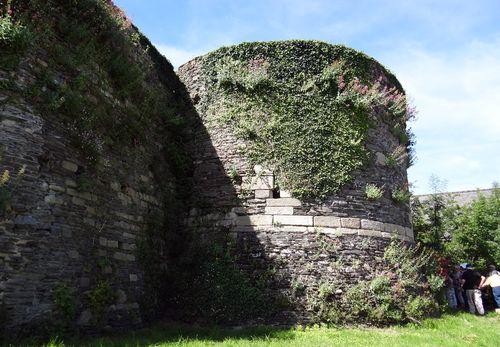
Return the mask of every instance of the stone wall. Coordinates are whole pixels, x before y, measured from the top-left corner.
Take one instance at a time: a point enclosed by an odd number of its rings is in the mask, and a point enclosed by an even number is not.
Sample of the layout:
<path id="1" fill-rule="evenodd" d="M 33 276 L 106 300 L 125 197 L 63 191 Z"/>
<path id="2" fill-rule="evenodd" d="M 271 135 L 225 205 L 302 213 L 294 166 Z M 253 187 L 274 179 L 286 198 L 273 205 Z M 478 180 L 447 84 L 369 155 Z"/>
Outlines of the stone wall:
<path id="1" fill-rule="evenodd" d="M 452 192 L 448 192 L 433 194 L 417 195 L 416 198 L 422 203 L 427 201 L 436 196 L 442 198 L 445 202 L 450 202 L 459 206 L 465 206 L 469 205 L 480 196 L 488 197 L 492 195 L 493 189 L 479 189 L 475 190 L 463 191 Z"/>
<path id="2" fill-rule="evenodd" d="M 12 195 L 0 216 L 0 322 L 9 335 L 26 334 L 49 325 L 76 326 L 85 331 L 122 328 L 141 325 L 146 302 L 154 302 L 147 291 L 148 282 L 140 251 L 141 242 L 151 236 L 152 224 L 163 233 L 183 235 L 186 227 L 193 232 L 190 240 L 208 247 L 233 243 L 238 266 L 256 280 L 273 268 L 273 277 L 269 285 L 275 297 L 285 296 L 296 304 L 293 310 L 282 310 L 272 321 L 293 321 L 308 319 L 310 311 L 307 295 L 297 295 L 297 288 L 303 288 L 303 293 L 314 292 L 322 282 L 336 283 L 338 295 L 357 281 L 371 278 L 385 267 L 381 257 L 391 237 L 413 242 L 408 205 L 395 203 L 391 198 L 389 189 L 376 201 L 366 200 L 364 188 L 369 183 L 382 187 L 401 187 L 407 183 L 406 169 L 401 166 L 388 168 L 385 156 L 400 144 L 385 122 L 379 121 L 368 131 L 366 147 L 373 156 L 373 163 L 353 173 L 353 180 L 339 191 L 321 200 L 308 199 L 298 200 L 277 186 L 275 174 L 263 166 L 251 164 L 244 152 L 245 142 L 236 137 L 228 126 L 210 122 L 205 111 L 217 101 L 208 98 L 210 86 L 204 81 L 203 58 L 196 59 L 180 68 L 180 76 L 191 96 L 191 101 L 185 97 L 185 90 L 170 65 L 143 37 L 134 35 L 134 45 L 140 65 L 146 72 L 146 82 L 157 94 L 166 96 L 176 113 L 174 119 L 148 114 L 131 114 L 148 121 L 144 133 L 125 144 L 114 138 L 98 142 L 99 157 L 93 161 L 75 139 L 86 138 L 88 133 L 75 134 L 75 130 L 58 112 L 44 106 L 43 87 L 37 85 L 45 70 L 53 73 L 51 84 L 62 91 L 82 68 L 65 69 L 40 47 L 35 47 L 23 56 L 15 71 L 0 71 L 0 145 L 2 149 L 0 175 L 10 174 L 10 180 L 2 183 Z M 91 85 L 84 96 L 88 103 L 73 116 L 80 121 L 89 115 L 85 111 L 103 106 L 112 111 L 103 123 L 109 128 L 93 129 L 100 135 L 126 124 L 120 123 L 128 110 L 141 107 L 131 98 L 124 100 L 118 89 L 105 75 L 105 68 L 96 64 L 90 64 Z M 160 246 L 155 263 L 162 270 L 169 267 L 169 252 L 181 254 L 190 247 L 176 249 L 174 242 Z M 194 170 L 179 170 L 178 146 L 187 147 Z M 180 119 L 186 121 L 188 130 L 166 130 Z M 53 42 L 71 51 L 63 36 L 56 35 Z M 177 192 L 190 190 L 189 200 Z M 41 94 L 34 93 L 34 87 L 41 87 Z"/>
<path id="3" fill-rule="evenodd" d="M 0 82 L 15 83 L 16 89 L 0 89 L 0 145 L 2 149 L 0 175 L 8 170 L 11 178 L 6 185 L 13 195 L 0 216 L 0 304 L 2 324 L 8 336 L 23 335 L 55 325 L 70 326 L 76 325 L 83 330 L 96 330 L 136 326 L 142 323 L 142 303 L 152 298 L 144 297 L 146 284 L 137 249 L 141 240 L 146 237 L 151 219 L 162 221 L 165 213 L 183 215 L 172 206 L 176 182 L 165 147 L 169 145 L 169 138 L 160 119 L 153 119 L 145 141 L 125 146 L 103 145 L 97 163 L 91 163 L 83 150 L 75 145 L 74 132 L 61 122 L 58 113 L 40 114 L 38 105 L 24 93 L 36 79 L 39 69 L 55 64 L 45 58 L 44 51 L 36 51 L 23 58 L 16 72 L 0 71 Z M 159 62 L 149 62 L 154 68 L 150 81 L 166 94 L 178 91 L 178 107 L 183 107 L 182 90 L 170 64 L 162 57 Z M 105 81 L 94 81 L 100 84 L 92 90 L 93 95 L 106 95 L 104 103 L 112 105 L 116 111 L 111 117 L 120 117 L 122 101 Z M 67 298 L 76 311 L 65 317 L 58 295 Z M 60 70 L 57 75 L 60 81 L 66 80 L 65 72 Z M 99 303 L 96 294 L 104 301 L 104 307 L 96 307 Z M 23 168 L 24 173 L 17 178 L 16 173 Z M 152 46 L 150 52 L 159 55 Z"/>
<path id="4" fill-rule="evenodd" d="M 277 187 L 275 174 L 259 165 L 251 165 L 244 153 L 247 144 L 232 133 L 229 126 L 213 121 L 206 111 L 218 101 L 209 97 L 213 85 L 207 82 L 204 67 L 204 55 L 178 68 L 180 77 L 187 87 L 202 123 L 198 125 L 193 148 L 194 163 L 194 193 L 188 224 L 193 230 L 198 239 L 204 240 L 209 245 L 229 239 L 235 241 L 235 253 L 241 268 L 257 279 L 268 269 L 275 271 L 274 280 L 270 285 L 278 296 L 285 296 L 293 302 L 295 309 L 281 312 L 275 320 L 294 321 L 310 318 L 306 293 L 316 291 L 321 283 L 336 283 L 338 296 L 348 287 L 363 279 L 370 279 L 385 268 L 382 259 L 385 248 L 393 237 L 410 242 L 414 240 L 410 221 L 408 204 L 399 204 L 393 201 L 387 191 L 382 198 L 375 201 L 367 200 L 364 187 L 369 183 L 382 187 L 404 186 L 407 182 L 406 167 L 393 168 L 387 166 L 384 154 L 399 143 L 384 122 L 379 122 L 369 130 L 366 146 L 375 159 L 371 165 L 353 174 L 353 180 L 337 193 L 322 200 L 299 200 Z M 303 288 L 303 295 L 297 296 L 295 292 L 297 287 Z"/>

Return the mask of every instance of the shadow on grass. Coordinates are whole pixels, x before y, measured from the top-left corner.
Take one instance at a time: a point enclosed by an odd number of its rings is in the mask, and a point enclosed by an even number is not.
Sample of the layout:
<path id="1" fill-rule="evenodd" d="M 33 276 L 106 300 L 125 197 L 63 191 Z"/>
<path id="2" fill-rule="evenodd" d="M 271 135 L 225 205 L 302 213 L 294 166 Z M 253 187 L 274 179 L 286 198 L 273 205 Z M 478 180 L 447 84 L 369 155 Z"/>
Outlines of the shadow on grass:
<path id="1" fill-rule="evenodd" d="M 78 336 L 63 338 L 54 338 L 50 341 L 34 340 L 25 340 L 19 344 L 13 344 L 8 346 L 41 346 L 52 347 L 85 346 L 89 347 L 98 346 L 102 347 L 135 346 L 139 347 L 148 346 L 184 345 L 194 346 L 217 345 L 225 342 L 231 346 L 261 345 L 292 346 L 315 346 L 320 345 L 343 346 L 347 344 L 354 346 L 373 346 L 375 341 L 384 346 L 429 346 L 440 345 L 444 341 L 446 346 L 455 346 L 462 345 L 464 337 L 476 341 L 478 345 L 491 345 L 484 343 L 499 336 L 500 316 L 494 312 L 488 312 L 486 316 L 482 317 L 463 312 L 457 312 L 449 314 L 445 314 L 440 318 L 430 318 L 423 320 L 421 324 L 412 323 L 405 325 L 382 328 L 368 327 L 313 327 L 304 332 L 290 327 L 264 326 L 235 328 L 213 327 L 209 328 L 205 327 L 163 324 L 128 333 L 116 334 L 100 337 Z"/>
<path id="2" fill-rule="evenodd" d="M 98 337 L 85 336 L 79 337 L 76 336 L 63 338 L 53 337 L 49 340 L 29 339 L 19 343 L 7 344 L 1 346 L 24 346 L 28 347 L 35 346 L 57 347 L 61 346 L 101 346 L 99 347 L 116 346 L 158 346 L 164 344 L 188 342 L 197 342 L 203 344 L 207 344 L 221 342 L 229 339 L 234 340 L 266 340 L 270 339 L 291 340 L 295 337 L 293 328 L 267 326 L 236 328 L 212 327 L 211 328 L 168 325 L 156 325 L 156 326 L 127 333 L 114 333 L 106 336 Z"/>

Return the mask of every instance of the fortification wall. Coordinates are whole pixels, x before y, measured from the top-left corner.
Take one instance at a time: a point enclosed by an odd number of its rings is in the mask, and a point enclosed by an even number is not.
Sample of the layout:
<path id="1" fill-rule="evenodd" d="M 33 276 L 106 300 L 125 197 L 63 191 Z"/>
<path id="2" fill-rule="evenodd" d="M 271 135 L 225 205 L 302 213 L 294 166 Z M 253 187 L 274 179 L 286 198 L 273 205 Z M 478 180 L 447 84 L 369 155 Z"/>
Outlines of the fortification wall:
<path id="1" fill-rule="evenodd" d="M 297 46 L 298 56 L 287 58 L 300 60 L 309 54 L 310 45 L 314 47 L 318 43 L 297 42 L 257 43 L 248 56 L 241 52 L 244 45 L 225 48 L 194 60 L 180 67 L 179 74 L 190 94 L 202 122 L 194 136 L 194 195 L 188 223 L 195 235 L 211 248 L 214 243 L 231 244 L 239 266 L 255 280 L 261 280 L 272 268 L 273 275 L 268 287 L 272 289 L 275 297 L 284 297 L 293 304 L 281 310 L 274 319 L 289 321 L 311 318 L 310 294 L 314 296 L 321 284 L 329 283 L 335 286 L 335 295 L 340 297 L 346 289 L 362 280 L 368 280 L 384 271 L 383 253 L 392 237 L 413 243 L 413 232 L 410 224 L 408 203 L 395 202 L 390 195 L 393 188 L 407 185 L 406 165 L 388 166 L 386 158 L 401 142 L 390 132 L 390 125 L 383 121 L 379 114 L 368 131 L 364 146 L 372 159 L 361 168 L 352 173 L 352 179 L 336 192 L 322 198 L 296 198 L 280 184 L 279 174 L 249 158 L 248 151 L 251 140 L 244 139 L 235 132 L 232 121 L 220 122 L 219 117 L 229 112 L 219 101 L 226 96 L 217 94 L 222 84 L 213 75 L 214 54 L 216 64 L 227 57 L 252 64 L 255 58 L 268 62 L 271 70 L 274 62 L 266 56 L 266 51 L 272 51 L 277 46 Z M 384 188 L 383 196 L 375 200 L 368 199 L 365 190 L 367 183 Z M 388 74 L 379 65 L 370 61 L 369 67 L 384 77 Z M 264 109 L 262 123 L 271 122 Z M 249 93 L 248 98 L 259 98 Z M 304 120 L 304 132 L 308 125 Z M 333 62 L 327 61 L 325 66 Z"/>
<path id="2" fill-rule="evenodd" d="M 45 36 L 39 37 L 24 52 L 12 52 L 12 57 L 19 60 L 12 66 L 0 65 L 0 131 L 2 194 L 0 217 L 0 304 L 2 329 L 11 337 L 49 331 L 55 326 L 63 329 L 77 327 L 82 330 L 115 329 L 140 325 L 148 311 L 159 308 L 145 278 L 145 257 L 155 255 L 159 266 L 166 266 L 168 254 L 155 251 L 163 246 L 161 237 L 154 241 L 154 233 L 179 233 L 176 217 L 182 218 L 183 211 L 178 203 L 177 186 L 182 179 L 174 173 L 177 167 L 171 154 L 180 155 L 175 143 L 183 131 L 169 123 L 172 117 L 182 118 L 184 104 L 181 86 L 170 64 L 111 6 L 96 2 L 85 13 L 99 22 L 100 27 L 93 26 L 88 17 L 77 16 L 62 1 L 39 2 L 24 10 L 22 2 L 15 2 L 14 13 L 31 18 L 31 11 L 41 11 L 43 17 L 34 22 L 32 28 L 46 28 Z M 85 31 L 85 40 L 73 42 L 76 30 Z M 53 26 L 50 19 L 55 13 L 65 27 Z M 96 52 L 91 49 L 97 40 L 108 50 Z M 121 69 L 119 75 L 113 75 L 113 69 Z M 148 249 L 140 253 L 141 244 Z M 154 108 L 157 102 L 162 110 Z M 171 135 L 174 128 L 178 135 Z"/>
<path id="3" fill-rule="evenodd" d="M 245 316 L 248 302 L 232 296 L 232 303 L 221 302 L 219 294 L 227 295 L 235 287 L 253 295 L 256 282 L 274 302 L 284 299 L 279 309 L 264 307 L 270 322 L 309 320 L 314 310 L 313 303 L 324 283 L 334 287 L 332 295 L 340 297 L 349 286 L 384 273 L 386 265 L 382 257 L 391 238 L 413 242 L 406 194 L 409 139 L 407 135 L 404 93 L 396 79 L 374 60 L 348 48 L 307 41 L 256 43 L 223 48 L 182 66 L 178 72 L 192 99 L 168 63 L 110 1 L 93 1 L 70 4 L 63 0 L 29 1 L 13 1 L 8 24 L 17 27 L 12 40 L 0 41 L 0 133 L 0 320 L 8 335 L 25 335 L 56 326 L 63 331 L 113 329 L 136 326 L 155 313 L 181 315 L 192 305 L 195 319 L 200 310 L 199 302 L 216 309 L 205 317 L 233 323 L 255 318 Z M 209 286 L 207 296 L 196 291 L 192 283 Z M 224 253 L 209 251 L 222 248 Z"/>

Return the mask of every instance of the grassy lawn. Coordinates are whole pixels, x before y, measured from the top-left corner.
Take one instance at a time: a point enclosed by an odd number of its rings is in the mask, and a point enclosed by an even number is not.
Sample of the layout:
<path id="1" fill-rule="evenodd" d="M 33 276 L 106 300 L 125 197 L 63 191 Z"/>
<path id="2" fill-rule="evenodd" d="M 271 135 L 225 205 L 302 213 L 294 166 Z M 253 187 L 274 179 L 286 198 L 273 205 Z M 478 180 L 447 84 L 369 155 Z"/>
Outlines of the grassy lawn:
<path id="1" fill-rule="evenodd" d="M 428 319 L 419 326 L 412 325 L 380 329 L 337 328 L 315 327 L 303 329 L 278 329 L 265 327 L 236 330 L 229 330 L 217 329 L 157 327 L 118 336 L 88 339 L 73 341 L 55 341 L 48 344 L 47 347 L 77 346 L 249 346 L 284 346 L 288 347 L 297 346 L 372 346 L 376 347 L 399 346 L 500 346 L 500 315 L 491 313 L 485 317 L 478 317 L 465 313 L 455 315 L 448 315 L 438 319 Z"/>

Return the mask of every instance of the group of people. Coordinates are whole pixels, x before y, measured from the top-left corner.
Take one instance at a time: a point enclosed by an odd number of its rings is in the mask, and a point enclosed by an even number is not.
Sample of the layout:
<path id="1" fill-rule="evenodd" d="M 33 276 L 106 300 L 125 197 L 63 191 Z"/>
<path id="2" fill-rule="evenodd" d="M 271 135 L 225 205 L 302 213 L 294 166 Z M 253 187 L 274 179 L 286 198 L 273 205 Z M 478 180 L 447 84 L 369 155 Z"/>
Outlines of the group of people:
<path id="1" fill-rule="evenodd" d="M 469 264 L 456 265 L 453 272 L 448 274 L 446 280 L 446 295 L 449 306 L 454 310 L 459 309 L 467 310 L 474 315 L 476 312 L 480 315 L 484 315 L 485 311 L 483 303 L 483 293 L 491 288 L 491 295 L 496 306 L 496 312 L 500 312 L 500 272 L 496 270 L 495 266 L 491 265 L 488 268 L 488 272 L 486 276 L 482 275 Z"/>

